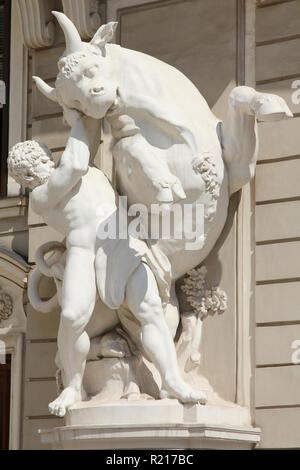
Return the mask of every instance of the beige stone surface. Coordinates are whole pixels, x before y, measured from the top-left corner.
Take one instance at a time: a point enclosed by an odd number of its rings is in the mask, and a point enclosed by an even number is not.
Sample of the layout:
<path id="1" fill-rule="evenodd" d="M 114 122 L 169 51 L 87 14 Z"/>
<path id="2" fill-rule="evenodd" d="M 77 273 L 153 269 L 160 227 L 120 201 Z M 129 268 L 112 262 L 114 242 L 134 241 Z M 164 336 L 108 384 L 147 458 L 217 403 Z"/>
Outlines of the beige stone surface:
<path id="1" fill-rule="evenodd" d="M 56 114 L 61 114 L 62 111 L 60 105 L 48 99 L 41 93 L 37 89 L 34 83 L 32 93 L 32 111 L 31 109 L 32 114 L 32 118 L 36 119 L 36 118 L 47 115 Z M 48 82 L 51 87 L 55 87 L 53 80 Z"/>
<path id="2" fill-rule="evenodd" d="M 54 378 L 56 373 L 55 357 L 57 350 L 57 346 L 56 342 L 34 343 L 27 341 L 26 346 L 26 361 L 25 374 L 26 378 Z"/>
<path id="3" fill-rule="evenodd" d="M 255 334 L 256 362 L 260 367 L 256 370 L 255 383 L 255 404 L 259 407 L 279 407 L 268 409 L 257 409 L 254 424 L 262 428 L 261 448 L 286 448 L 299 447 L 300 437 L 299 422 L 300 418 L 299 409 L 292 406 L 299 405 L 299 367 L 282 365 L 291 363 L 293 350 L 291 346 L 293 340 L 300 339 L 300 324 L 289 325 L 284 322 L 300 322 L 300 281 L 294 281 L 257 285 L 255 291 L 255 314 L 257 324 L 271 325 L 257 327 Z M 299 39 L 300 28 L 300 2 L 296 0 L 287 2 L 266 0 L 259 3 L 273 5 L 256 9 L 256 39 L 258 43 L 269 42 L 256 48 L 256 81 L 270 81 L 256 86 L 259 91 L 278 94 L 286 100 L 293 113 L 300 113 L 300 105 L 292 103 L 292 82 L 300 76 Z M 300 197 L 299 188 L 300 164 L 298 159 L 283 160 L 287 157 L 298 156 L 300 152 L 299 118 L 295 117 L 287 122 L 259 123 L 260 151 L 259 160 L 268 160 L 279 159 L 278 162 L 258 165 L 256 175 L 256 201 L 271 201 Z M 255 237 L 257 242 L 296 238 L 300 237 L 299 200 L 257 205 L 255 211 Z M 256 281 L 268 281 L 276 279 L 285 279 L 289 281 L 300 276 L 298 265 L 299 243 L 295 242 L 278 243 L 256 246 Z M 267 365 L 273 365 L 278 367 L 263 367 Z M 286 405 L 291 408 L 279 408 Z"/>
<path id="4" fill-rule="evenodd" d="M 29 231 L 25 230 L 23 231 L 10 233 L 0 237 L 0 246 L 2 246 L 12 250 L 24 257 L 26 260 L 28 253 L 28 232 Z"/>
<path id="5" fill-rule="evenodd" d="M 255 216 L 256 242 L 258 242 L 291 238 L 300 237 L 300 201 L 291 201 L 286 202 L 262 205 L 258 205 L 255 210 Z"/>
<path id="6" fill-rule="evenodd" d="M 26 381 L 25 384 L 24 417 L 43 416 L 50 415 L 48 408 L 48 404 L 55 399 L 57 395 L 56 388 L 56 383 L 54 379 L 53 380 L 35 381 Z"/>
<path id="7" fill-rule="evenodd" d="M 300 265 L 299 260 L 300 242 L 287 242 L 285 243 L 278 243 L 270 245 L 262 245 L 256 247 L 256 280 L 260 281 L 300 278 Z"/>
<path id="8" fill-rule="evenodd" d="M 65 147 L 68 135 L 69 135 L 70 129 L 63 124 L 61 115 L 57 117 L 49 117 L 45 119 L 37 120 L 33 121 L 32 126 L 32 138 L 35 140 L 40 141 L 47 145 L 50 149 L 59 148 Z"/>
<path id="9" fill-rule="evenodd" d="M 26 231 L 28 229 L 27 220 L 27 216 L 25 215 L 20 215 L 22 214 L 18 215 L 20 216 L 3 218 L 1 217 L 0 222 L 0 237 L 5 236 L 8 234 L 13 233 Z M 6 212 L 9 213 L 11 212 L 11 209 L 7 209 Z M 4 211 L 0 211 L 0 216 L 3 216 L 2 215 Z M 0 244 L 1 242 L 1 237 L 0 239 Z M 21 212 L 20 209 L 19 212 Z"/>
<path id="10" fill-rule="evenodd" d="M 38 434 L 39 429 L 51 428 L 59 426 L 63 426 L 65 420 L 58 418 L 51 418 L 47 419 L 33 419 L 25 420 L 23 426 L 23 450 L 50 450 L 51 446 L 46 444 L 42 444 L 39 433 Z"/>
<path id="11" fill-rule="evenodd" d="M 57 66 L 57 61 L 63 53 L 66 47 L 62 44 L 61 46 L 55 47 L 39 50 L 35 50 L 33 54 L 33 69 L 34 75 L 41 76 L 45 80 L 51 80 L 55 79 L 58 71 Z"/>
<path id="12" fill-rule="evenodd" d="M 294 35 L 298 35 L 300 30 L 300 4 L 298 0 L 294 0 L 289 2 L 270 6 L 267 8 L 258 8 L 256 14 L 256 39 L 258 42 L 265 41 L 270 41 Z"/>
<path id="13" fill-rule="evenodd" d="M 281 199 L 300 197 L 300 187 L 299 183 L 300 179 L 300 158 L 289 160 L 257 165 L 255 184 L 256 188 L 256 202 L 265 201 L 269 201 Z"/>
<path id="14" fill-rule="evenodd" d="M 60 317 L 60 313 L 58 309 L 52 312 L 48 313 L 44 313 L 38 312 L 33 309 L 29 303 L 25 307 L 26 312 L 27 316 L 27 326 L 26 339 L 30 340 L 34 340 L 57 339 L 57 333 Z"/>
<path id="15" fill-rule="evenodd" d="M 227 341 L 232 336 L 236 330 L 236 317 L 237 313 L 236 296 L 236 269 L 235 265 L 236 239 L 235 235 L 236 225 L 236 212 L 237 199 L 236 195 L 231 198 L 227 223 L 215 247 L 204 263 L 208 269 L 207 280 L 209 286 L 219 286 L 226 292 L 228 299 L 228 309 L 221 315 L 209 316 L 204 320 L 203 331 L 203 339 L 201 347 L 201 372 L 207 377 L 215 391 L 224 399 L 234 401 L 236 390 L 236 357 L 237 345 L 235 341 Z"/>
<path id="16" fill-rule="evenodd" d="M 300 113 L 300 104 L 294 104 L 292 100 L 292 94 L 297 90 L 294 88 L 292 88 L 292 84 L 295 80 L 295 78 L 283 80 L 268 83 L 256 86 L 256 89 L 261 92 L 273 93 L 283 97 L 286 101 L 290 109 L 294 113 Z M 300 79 L 300 72 L 299 77 Z"/>
<path id="17" fill-rule="evenodd" d="M 260 123 L 258 127 L 259 137 L 259 150 L 258 159 L 263 160 L 276 159 L 290 156 L 299 155 L 300 151 L 300 136 L 299 132 L 300 122 L 300 118 L 296 117 L 285 121 L 271 122 Z M 257 171 L 260 169 L 257 166 Z"/>
<path id="18" fill-rule="evenodd" d="M 264 327 L 258 327 L 256 330 L 256 338 L 255 342 L 256 350 L 256 365 L 267 365 L 288 364 L 292 363 L 291 356 L 294 350 L 291 346 L 294 340 L 300 340 L 300 324 L 295 325 L 287 325 Z"/>
<path id="19" fill-rule="evenodd" d="M 255 425 L 261 428 L 262 431 L 260 447 L 263 448 L 284 449 L 289 448 L 298 448 L 300 440 L 300 430 L 299 426 L 300 418 L 300 408 L 292 408 L 264 409 L 256 410 L 255 417 Z"/>
<path id="20" fill-rule="evenodd" d="M 300 73 L 300 59 L 299 54 L 300 38 L 287 41 L 264 45 L 256 48 L 256 81 L 268 80 L 281 77 L 285 77 Z"/>
<path id="21" fill-rule="evenodd" d="M 211 107 L 215 104 L 231 81 L 236 78 L 236 0 L 226 0 L 226 16 L 217 14 L 224 3 L 220 0 L 215 0 L 196 2 L 190 1 L 173 2 L 167 6 L 162 2 L 150 4 L 136 10 L 126 11 L 126 15 L 121 13 L 120 23 L 121 37 L 121 45 L 128 48 L 139 50 L 158 58 L 176 67 L 192 80 L 201 92 Z"/>
<path id="22" fill-rule="evenodd" d="M 255 309 L 256 321 L 258 323 L 283 322 L 299 321 L 300 315 L 300 281 L 296 282 L 279 283 L 260 285 L 256 286 L 255 295 L 255 301 L 256 305 Z"/>
<path id="23" fill-rule="evenodd" d="M 257 368 L 255 375 L 255 387 L 256 405 L 257 407 L 276 406 L 276 407 L 285 406 L 300 405 L 299 385 L 300 381 L 300 367 L 297 365 L 289 365 L 291 366 L 267 367 Z"/>

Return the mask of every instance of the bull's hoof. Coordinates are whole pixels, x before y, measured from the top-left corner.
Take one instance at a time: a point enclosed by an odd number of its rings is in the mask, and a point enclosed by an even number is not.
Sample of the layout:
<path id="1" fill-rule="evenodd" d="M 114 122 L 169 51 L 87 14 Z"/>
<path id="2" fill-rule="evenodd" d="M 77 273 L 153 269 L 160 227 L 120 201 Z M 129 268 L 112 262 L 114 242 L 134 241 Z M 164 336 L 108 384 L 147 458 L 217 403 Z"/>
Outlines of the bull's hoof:
<path id="1" fill-rule="evenodd" d="M 250 106 L 254 113 L 256 117 L 259 121 L 275 121 L 290 118 L 294 116 L 288 107 L 284 99 L 279 96 L 273 94 L 263 93 L 256 92 L 251 102 Z"/>
<path id="2" fill-rule="evenodd" d="M 274 121 L 293 117 L 293 115 L 283 98 L 273 94 L 257 92 L 255 89 L 247 86 L 238 86 L 232 90 L 229 96 L 229 102 L 233 108 L 238 109 L 247 115 L 254 116 L 260 121 Z"/>

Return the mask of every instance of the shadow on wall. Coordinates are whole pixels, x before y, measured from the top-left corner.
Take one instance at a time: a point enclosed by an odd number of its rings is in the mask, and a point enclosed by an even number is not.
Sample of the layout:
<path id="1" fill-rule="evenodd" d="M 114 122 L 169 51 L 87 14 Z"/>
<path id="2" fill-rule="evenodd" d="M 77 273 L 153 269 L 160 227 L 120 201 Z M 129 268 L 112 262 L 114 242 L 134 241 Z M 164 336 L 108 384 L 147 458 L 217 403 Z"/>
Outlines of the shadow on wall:
<path id="1" fill-rule="evenodd" d="M 208 271 L 206 281 L 208 287 L 217 286 L 221 287 L 226 293 L 228 298 L 228 310 L 221 315 L 208 316 L 203 323 L 203 333 L 201 347 L 201 358 L 200 371 L 209 381 L 214 390 L 219 394 L 221 398 L 234 402 L 236 397 L 236 319 L 237 313 L 236 294 L 236 214 L 241 195 L 239 191 L 231 196 L 228 212 L 228 218 L 225 226 L 215 246 L 212 251 L 202 264 L 206 266 Z M 181 288 L 182 278 L 177 282 L 176 289 L 179 298 L 181 311 L 190 311 L 191 308 L 184 298 L 181 292 Z"/>

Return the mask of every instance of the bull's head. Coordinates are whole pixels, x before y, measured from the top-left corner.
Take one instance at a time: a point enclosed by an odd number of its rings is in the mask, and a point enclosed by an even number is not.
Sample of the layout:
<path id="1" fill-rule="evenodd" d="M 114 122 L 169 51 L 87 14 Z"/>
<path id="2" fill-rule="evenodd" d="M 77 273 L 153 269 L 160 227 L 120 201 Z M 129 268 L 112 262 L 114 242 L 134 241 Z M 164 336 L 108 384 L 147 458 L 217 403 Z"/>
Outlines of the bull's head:
<path id="1" fill-rule="evenodd" d="M 97 119 L 101 119 L 115 102 L 117 97 L 117 83 L 113 75 L 113 69 L 111 60 L 106 52 L 106 43 L 112 39 L 117 23 L 112 22 L 101 26 L 89 43 L 83 42 L 75 26 L 64 13 L 53 12 L 59 23 L 64 33 L 66 42 L 66 49 L 63 55 L 58 62 L 59 71 L 54 88 L 51 87 L 38 77 L 33 77 L 38 89 L 47 97 L 53 101 L 58 102 L 63 108 L 64 106 L 75 109 L 89 116 Z"/>

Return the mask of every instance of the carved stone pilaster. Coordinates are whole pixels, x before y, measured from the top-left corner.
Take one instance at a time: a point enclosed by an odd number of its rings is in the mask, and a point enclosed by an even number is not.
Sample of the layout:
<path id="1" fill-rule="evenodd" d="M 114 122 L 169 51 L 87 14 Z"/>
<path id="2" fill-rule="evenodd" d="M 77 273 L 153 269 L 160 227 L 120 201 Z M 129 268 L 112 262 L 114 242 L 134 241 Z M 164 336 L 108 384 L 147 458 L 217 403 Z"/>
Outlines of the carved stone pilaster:
<path id="1" fill-rule="evenodd" d="M 75 25 L 82 39 L 90 39 L 101 25 L 101 18 L 99 12 L 99 2 L 96 0 L 62 0 L 63 8 L 64 12 L 71 20 Z"/>
<path id="2" fill-rule="evenodd" d="M 51 11 L 55 6 L 54 0 L 18 0 L 19 9 L 22 26 L 24 42 L 27 47 L 33 49 L 50 46 L 53 44 L 55 36 L 55 23 Z"/>

